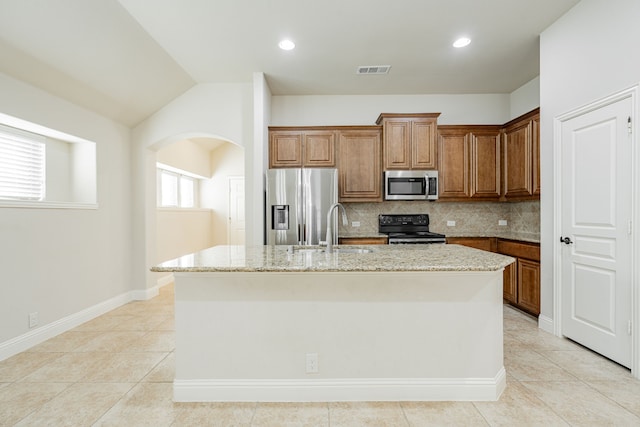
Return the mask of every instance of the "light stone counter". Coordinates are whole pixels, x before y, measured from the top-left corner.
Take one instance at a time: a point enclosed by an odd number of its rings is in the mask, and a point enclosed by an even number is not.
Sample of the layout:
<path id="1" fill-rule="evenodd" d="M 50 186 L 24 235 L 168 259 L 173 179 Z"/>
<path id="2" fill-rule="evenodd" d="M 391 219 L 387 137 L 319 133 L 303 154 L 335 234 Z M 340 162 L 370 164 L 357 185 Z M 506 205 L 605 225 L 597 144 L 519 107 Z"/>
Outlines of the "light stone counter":
<path id="1" fill-rule="evenodd" d="M 372 245 L 354 246 L 336 245 L 335 253 L 326 253 L 323 247 L 294 246 L 292 252 L 288 246 L 218 246 L 162 263 L 151 270 L 159 272 L 311 272 L 422 271 L 493 271 L 500 270 L 516 260 L 510 257 L 478 250 L 458 245 L 430 244 L 426 245 Z M 341 253 L 340 248 L 370 250 L 370 253 Z"/>

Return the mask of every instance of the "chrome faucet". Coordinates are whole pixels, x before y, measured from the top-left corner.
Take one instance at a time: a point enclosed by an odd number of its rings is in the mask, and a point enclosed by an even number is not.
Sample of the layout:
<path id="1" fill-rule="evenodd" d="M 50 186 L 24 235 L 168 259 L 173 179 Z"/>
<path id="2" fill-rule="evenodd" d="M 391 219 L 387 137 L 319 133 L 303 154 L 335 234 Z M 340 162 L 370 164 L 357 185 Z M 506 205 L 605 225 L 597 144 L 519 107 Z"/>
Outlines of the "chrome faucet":
<path id="1" fill-rule="evenodd" d="M 329 209 L 327 215 L 327 223 L 326 246 L 326 253 L 333 253 L 333 246 L 332 237 L 333 235 L 331 227 L 331 218 L 333 211 L 336 207 L 340 207 L 342 210 L 342 217 L 343 225 L 347 227 L 348 223 L 345 207 L 340 203 L 334 203 Z"/>

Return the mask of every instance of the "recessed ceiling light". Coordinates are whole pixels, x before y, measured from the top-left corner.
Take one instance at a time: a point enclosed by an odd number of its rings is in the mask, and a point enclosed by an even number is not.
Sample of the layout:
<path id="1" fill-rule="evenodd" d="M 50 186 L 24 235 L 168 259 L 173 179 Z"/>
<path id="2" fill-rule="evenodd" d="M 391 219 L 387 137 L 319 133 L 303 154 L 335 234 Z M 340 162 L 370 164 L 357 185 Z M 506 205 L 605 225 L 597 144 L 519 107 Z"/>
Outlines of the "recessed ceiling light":
<path id="1" fill-rule="evenodd" d="M 462 37 L 458 39 L 453 43 L 453 45 L 454 47 L 459 48 L 464 47 L 470 44 L 472 40 L 466 37 Z"/>
<path id="2" fill-rule="evenodd" d="M 280 41 L 278 45 L 282 50 L 291 50 L 295 48 L 295 44 L 293 41 L 286 39 L 281 41 Z"/>

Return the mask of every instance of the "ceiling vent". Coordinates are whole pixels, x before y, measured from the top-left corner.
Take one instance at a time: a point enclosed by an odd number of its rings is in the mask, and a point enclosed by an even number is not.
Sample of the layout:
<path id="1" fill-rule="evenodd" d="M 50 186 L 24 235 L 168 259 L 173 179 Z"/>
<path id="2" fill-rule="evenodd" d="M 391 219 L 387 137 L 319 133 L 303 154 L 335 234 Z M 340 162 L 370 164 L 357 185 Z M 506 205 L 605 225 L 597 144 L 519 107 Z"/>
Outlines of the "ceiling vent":
<path id="1" fill-rule="evenodd" d="M 389 71 L 391 67 L 390 65 L 377 65 L 373 66 L 358 66 L 356 74 L 362 75 L 383 74 L 388 74 Z"/>

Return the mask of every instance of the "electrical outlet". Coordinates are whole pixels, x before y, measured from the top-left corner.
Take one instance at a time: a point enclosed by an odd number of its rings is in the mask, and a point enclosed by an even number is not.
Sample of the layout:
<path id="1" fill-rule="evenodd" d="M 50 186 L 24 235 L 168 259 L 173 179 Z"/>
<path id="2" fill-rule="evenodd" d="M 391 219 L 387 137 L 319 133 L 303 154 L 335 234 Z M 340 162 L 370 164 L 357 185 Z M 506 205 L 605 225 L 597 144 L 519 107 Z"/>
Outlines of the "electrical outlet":
<path id="1" fill-rule="evenodd" d="M 456 225 L 456 221 L 447 221 L 447 226 L 450 227 L 454 227 Z"/>
<path id="2" fill-rule="evenodd" d="M 351 226 L 354 227 L 360 227 L 360 222 L 358 221 L 352 221 L 352 222 Z"/>
<path id="3" fill-rule="evenodd" d="M 310 353 L 306 354 L 306 373 L 318 373 L 318 354 L 316 353 Z"/>
<path id="4" fill-rule="evenodd" d="M 499 226 L 507 226 L 508 223 L 507 220 L 499 220 L 498 223 Z"/>
<path id="5" fill-rule="evenodd" d="M 32 312 L 34 313 L 29 313 L 28 319 L 29 321 L 29 328 L 33 328 L 37 326 L 38 324 L 38 312 Z"/>

